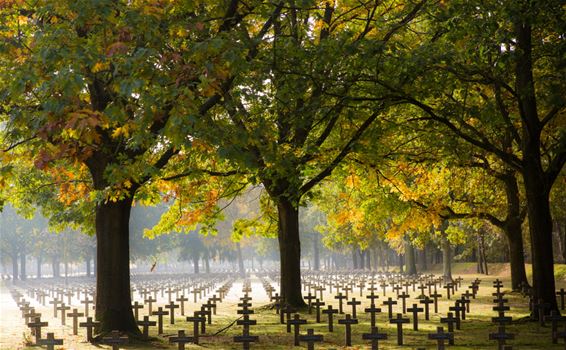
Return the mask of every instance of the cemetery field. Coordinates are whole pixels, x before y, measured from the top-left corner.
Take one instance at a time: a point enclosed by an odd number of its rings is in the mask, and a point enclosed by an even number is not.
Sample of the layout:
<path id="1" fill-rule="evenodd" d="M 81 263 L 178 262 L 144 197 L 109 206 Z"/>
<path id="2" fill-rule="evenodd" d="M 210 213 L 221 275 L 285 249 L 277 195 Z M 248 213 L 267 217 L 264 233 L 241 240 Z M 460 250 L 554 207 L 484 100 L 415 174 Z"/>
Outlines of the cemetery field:
<path id="1" fill-rule="evenodd" d="M 489 333 L 496 333 L 498 329 L 491 319 L 498 315 L 493 309 L 494 280 L 499 279 L 503 284 L 501 291 L 509 309 L 503 315 L 512 318 L 512 323 L 505 325 L 505 332 L 514 335 L 514 339 L 506 341 L 516 349 L 563 349 L 563 339 L 553 345 L 551 341 L 551 328 L 548 322 L 543 326 L 529 319 L 528 298 L 516 292 L 509 292 L 510 280 L 503 275 L 490 276 L 458 273 L 467 271 L 469 266 L 456 264 L 454 278 L 462 277 L 461 285 L 449 301 L 446 297 L 446 289 L 438 287 L 438 312 L 434 312 L 434 303 L 430 303 L 430 319 L 426 321 L 423 311 L 418 312 L 418 331 L 413 330 L 413 317 L 410 311 L 413 302 L 423 308 L 417 297 L 420 293 L 418 286 L 414 293 L 411 286 L 406 286 L 399 290 L 401 295 L 408 294 L 406 301 L 406 313 L 400 318 L 406 318 L 406 323 L 402 324 L 403 345 L 397 345 L 397 326 L 389 322 L 388 307 L 382 303 L 390 298 L 399 302 L 392 306 L 393 316 L 402 312 L 402 298 L 397 298 L 397 291 L 387 286 L 385 298 L 382 288 L 377 285 L 375 306 L 381 308 L 381 312 L 375 315 L 379 334 L 386 334 L 387 338 L 379 341 L 379 349 L 438 349 L 437 341 L 428 339 L 428 334 L 436 333 L 439 326 L 447 330 L 447 324 L 439 321 L 448 315 L 449 309 L 462 294 L 471 290 L 467 287 L 476 279 L 481 280 L 476 296 L 468 295 L 470 311 L 461 321 L 460 330 L 454 329 L 454 345 L 449 349 L 497 349 L 497 343 L 489 338 Z M 257 324 L 249 326 L 249 335 L 259 336 L 258 341 L 249 345 L 253 349 L 288 349 L 294 347 L 293 327 L 288 334 L 286 325 L 280 323 L 280 318 L 264 287 L 267 279 L 273 287 L 277 285 L 274 281 L 251 274 L 245 281 L 241 278 L 234 278 L 222 302 L 217 302 L 216 315 L 212 315 L 211 324 L 206 324 L 205 333 L 199 335 L 199 345 L 186 342 L 185 349 L 209 348 L 214 349 L 241 349 L 243 344 L 234 342 L 234 337 L 241 336 L 243 327 L 237 324 L 237 320 L 243 321 L 243 317 L 238 310 L 247 309 L 253 311 L 248 316 L 250 320 L 255 320 Z M 316 349 L 371 349 L 369 341 L 362 339 L 362 335 L 370 330 L 370 314 L 363 311 L 370 306 L 368 286 L 360 294 L 360 288 L 354 286 L 343 306 L 343 314 L 333 313 L 333 331 L 329 333 L 328 314 L 320 313 L 320 322 L 316 322 L 316 308 L 300 310 L 300 319 L 307 321 L 299 327 L 299 334 L 306 334 L 306 329 L 314 329 L 314 334 L 323 335 L 323 341 L 314 344 Z M 2 317 L 0 333 L 0 349 L 37 349 L 30 331 L 25 325 L 18 307 L 8 292 L 10 284 L 2 284 Z M 169 339 L 176 336 L 179 330 L 184 330 L 187 336 L 193 335 L 193 323 L 187 321 L 176 308 L 175 324 L 170 324 L 169 316 L 163 316 L 163 333 L 158 335 L 156 326 L 149 327 L 150 341 L 139 341 L 131 340 L 129 344 L 119 346 L 127 349 L 177 349 L 179 345 L 170 343 Z M 32 303 L 49 324 L 46 331 L 55 333 L 55 338 L 64 339 L 64 344 L 54 349 L 90 349 L 111 348 L 107 345 L 94 345 L 86 341 L 84 329 L 80 328 L 77 335 L 72 335 L 72 322 L 68 319 L 64 327 L 59 319 L 52 318 L 52 305 L 43 306 L 38 303 Z M 345 346 L 346 327 L 338 321 L 353 313 L 352 306 L 345 303 L 354 300 L 362 302 L 356 308 L 357 324 L 351 324 L 351 346 Z M 189 295 L 184 306 L 185 315 L 192 315 L 206 300 L 204 295 L 195 302 Z M 331 304 L 335 310 L 339 308 L 336 289 L 331 294 L 328 288 L 323 293 L 324 311 Z M 157 292 L 157 300 L 153 305 L 153 311 L 168 304 L 167 291 L 162 298 Z M 245 294 L 243 290 L 247 291 L 251 306 L 242 308 L 240 298 Z M 147 305 L 139 312 L 139 320 L 148 314 Z M 562 279 L 558 278 L 558 288 L 566 286 Z M 159 318 L 154 315 L 148 318 L 156 322 Z M 141 299 L 134 294 L 134 300 L 143 303 Z M 301 342 L 300 346 L 306 349 L 306 343 Z M 73 298 L 70 305 L 77 307 Z M 206 297 L 212 297 L 211 291 Z M 309 295 L 305 289 L 304 296 Z"/>

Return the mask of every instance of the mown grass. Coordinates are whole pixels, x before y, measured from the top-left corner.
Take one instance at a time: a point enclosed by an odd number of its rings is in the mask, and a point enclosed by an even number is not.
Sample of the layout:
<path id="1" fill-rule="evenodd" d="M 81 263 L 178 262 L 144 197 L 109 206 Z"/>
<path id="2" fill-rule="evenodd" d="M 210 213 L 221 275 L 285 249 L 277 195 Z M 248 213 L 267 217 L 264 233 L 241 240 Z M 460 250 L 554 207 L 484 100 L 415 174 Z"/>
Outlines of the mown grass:
<path id="1" fill-rule="evenodd" d="M 487 276 L 461 273 L 470 271 L 473 266 L 466 264 L 454 264 L 454 275 L 461 275 L 465 279 L 457 295 L 465 291 L 470 282 L 477 277 L 482 280 L 478 296 L 471 304 L 471 313 L 462 321 L 461 330 L 455 332 L 455 345 L 449 349 L 496 349 L 496 342 L 488 340 L 489 333 L 497 331 L 497 326 L 491 322 L 491 317 L 496 316 L 496 312 L 492 311 L 492 281 L 496 278 L 503 280 L 507 288 L 510 284 L 509 277 L 498 275 Z M 549 326 L 541 327 L 528 319 L 529 312 L 526 300 L 520 294 L 504 289 L 511 311 L 506 314 L 513 317 L 514 322 L 507 328 L 509 333 L 515 333 L 515 340 L 507 342 L 515 348 L 522 349 L 564 349 L 563 341 L 556 345 L 551 344 L 551 331 Z M 431 321 L 425 321 L 422 313 L 419 318 L 419 331 L 413 331 L 411 323 L 404 325 L 404 346 L 396 346 L 396 329 L 394 325 L 390 325 L 387 319 L 387 307 L 380 306 L 384 312 L 378 315 L 377 324 L 381 332 L 387 332 L 389 339 L 380 342 L 380 349 L 414 349 L 419 348 L 436 349 L 436 343 L 428 339 L 427 334 L 436 331 L 440 317 L 444 317 L 454 302 L 443 299 L 439 304 L 439 313 L 435 315 L 431 304 Z M 358 309 L 359 324 L 353 326 L 352 347 L 344 347 L 344 327 L 336 322 L 344 315 L 335 315 L 334 333 L 327 332 L 326 315 L 321 316 L 323 323 L 315 324 L 315 316 L 302 311 L 301 316 L 307 319 L 308 325 L 301 327 L 303 334 L 307 328 L 313 328 L 316 334 L 324 334 L 324 342 L 315 344 L 316 349 L 369 349 L 369 344 L 362 340 L 361 334 L 370 330 L 369 315 L 363 314 L 363 308 L 368 306 L 367 299 L 359 297 L 357 288 L 353 296 L 364 302 Z M 293 348 L 293 334 L 286 332 L 286 326 L 279 323 L 279 317 L 274 311 L 259 304 L 252 304 L 255 311 L 251 318 L 257 320 L 257 326 L 251 326 L 251 335 L 259 335 L 259 342 L 251 345 L 251 349 L 286 349 Z M 207 333 L 201 336 L 200 345 L 186 344 L 187 349 L 209 348 L 214 349 L 241 349 L 243 345 L 234 343 L 232 339 L 236 335 L 241 334 L 242 328 L 235 324 L 219 334 L 215 334 L 240 317 L 236 313 L 237 307 L 236 303 L 224 303 L 220 304 L 212 325 L 207 325 Z M 150 335 L 156 337 L 153 342 L 130 344 L 126 349 L 176 349 L 177 345 L 168 343 L 169 336 L 176 335 L 177 330 L 184 329 L 187 334 L 192 334 L 192 323 L 186 322 L 176 309 L 176 325 L 170 325 L 167 316 L 164 321 L 164 335 L 156 336 L 157 327 L 151 328 Z M 566 265 L 556 265 L 558 287 L 565 287 L 563 276 L 566 276 Z M 502 263 L 501 266 L 494 265 L 491 270 L 505 273 L 506 267 Z M 325 301 L 337 306 L 337 300 L 329 300 L 329 296 L 325 296 Z M 380 305 L 383 299 L 382 294 L 376 303 Z M 415 300 L 409 299 L 406 306 L 410 306 Z M 409 290 L 412 297 L 420 293 Z M 400 305 L 396 305 L 396 310 L 400 310 Z M 302 348 L 306 348 L 306 344 L 302 343 Z M 350 312 L 350 307 L 344 309 Z"/>

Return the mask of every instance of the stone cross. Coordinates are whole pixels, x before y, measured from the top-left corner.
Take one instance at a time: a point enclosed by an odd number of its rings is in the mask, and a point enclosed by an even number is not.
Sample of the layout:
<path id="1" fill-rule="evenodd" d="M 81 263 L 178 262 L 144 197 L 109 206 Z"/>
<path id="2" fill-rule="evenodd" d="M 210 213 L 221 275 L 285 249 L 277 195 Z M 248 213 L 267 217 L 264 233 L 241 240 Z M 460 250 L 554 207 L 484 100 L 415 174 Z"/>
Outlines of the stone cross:
<path id="1" fill-rule="evenodd" d="M 424 311 L 423 308 L 421 308 L 417 307 L 417 304 L 413 304 L 412 307 L 413 308 L 408 308 L 407 311 L 411 312 L 413 315 L 413 329 L 414 331 L 418 331 L 418 313 Z"/>
<path id="2" fill-rule="evenodd" d="M 185 316 L 185 305 L 184 303 L 188 301 L 188 297 L 187 299 L 184 295 L 179 296 L 181 297 L 176 298 L 176 301 L 180 303 L 180 308 L 181 316 Z"/>
<path id="3" fill-rule="evenodd" d="M 186 321 L 193 322 L 193 339 L 194 344 L 199 344 L 199 324 L 204 322 L 205 324 L 206 320 L 204 317 L 200 317 L 198 313 L 199 312 L 194 312 L 194 316 L 190 316 L 186 317 Z"/>
<path id="4" fill-rule="evenodd" d="M 371 332 L 362 334 L 362 339 L 365 340 L 370 340 L 371 342 L 371 349 L 374 350 L 378 350 L 379 340 L 383 340 L 387 339 L 387 334 L 385 333 L 380 333 L 378 332 L 378 328 L 374 326 L 371 327 Z"/>
<path id="5" fill-rule="evenodd" d="M 419 300 L 419 303 L 424 304 L 425 320 L 429 320 L 430 318 L 429 310 L 429 306 L 431 303 L 435 303 L 428 297 L 426 295 L 423 299 Z"/>
<path id="6" fill-rule="evenodd" d="M 323 341 L 323 336 L 321 335 L 315 335 L 314 333 L 314 329 L 308 329 L 307 331 L 307 335 L 300 335 L 298 339 L 302 342 L 306 342 L 307 344 L 307 350 L 314 350 L 314 343 Z"/>
<path id="7" fill-rule="evenodd" d="M 339 325 L 340 324 L 344 324 L 345 326 L 345 334 L 346 346 L 351 346 L 351 325 L 353 324 L 357 324 L 359 320 L 352 318 L 351 318 L 350 314 L 346 314 L 345 319 L 342 319 L 338 320 Z"/>
<path id="8" fill-rule="evenodd" d="M 119 331 L 113 331 L 111 332 L 109 337 L 103 337 L 101 343 L 104 344 L 110 345 L 112 346 L 112 350 L 119 350 L 120 345 L 122 345 L 128 343 L 128 337 L 126 336 L 121 336 Z"/>
<path id="9" fill-rule="evenodd" d="M 92 320 L 92 317 L 87 317 L 87 320 L 88 321 L 79 323 L 79 326 L 87 328 L 87 341 L 89 342 L 93 342 L 94 338 L 93 337 L 93 328 L 100 324 L 100 322 Z"/>
<path id="10" fill-rule="evenodd" d="M 396 318 L 392 318 L 389 322 L 392 324 L 396 324 L 397 328 L 397 344 L 399 345 L 403 345 L 403 330 L 402 325 L 405 323 L 409 323 L 411 319 L 407 318 L 402 318 L 402 314 L 398 313 Z"/>
<path id="11" fill-rule="evenodd" d="M 499 350 L 503 350 L 506 342 L 506 340 L 510 340 L 514 339 L 514 334 L 506 333 L 505 331 L 505 327 L 503 326 L 499 326 L 498 328 L 498 332 L 496 333 L 491 333 L 489 334 L 489 338 L 490 340 L 494 340 L 498 342 L 498 348 Z"/>
<path id="12" fill-rule="evenodd" d="M 558 322 L 562 321 L 566 318 L 565 317 L 560 315 L 556 310 L 552 310 L 550 315 L 544 316 L 545 317 L 545 321 L 547 321 L 551 322 L 552 336 L 552 340 L 553 344 L 557 344 L 558 342 L 558 336 L 557 338 L 558 330 Z"/>
<path id="13" fill-rule="evenodd" d="M 169 342 L 172 343 L 177 343 L 178 345 L 178 350 L 185 350 L 185 344 L 188 343 L 193 342 L 193 337 L 186 336 L 184 330 L 179 330 L 177 336 L 173 336 L 169 338 Z"/>
<path id="14" fill-rule="evenodd" d="M 287 321 L 289 325 L 293 325 L 294 329 L 294 345 L 296 346 L 300 346 L 299 341 L 300 325 L 302 324 L 306 324 L 308 320 L 302 319 L 301 319 L 299 314 L 295 314 L 292 320 Z"/>
<path id="15" fill-rule="evenodd" d="M 61 306 L 57 307 L 58 308 L 56 309 L 61 311 L 61 323 L 62 325 L 66 325 L 66 311 L 71 309 L 71 307 L 65 305 L 65 303 L 61 303 Z"/>
<path id="16" fill-rule="evenodd" d="M 448 313 L 446 318 L 441 318 L 440 321 L 442 323 L 447 323 L 448 325 L 448 331 L 449 333 L 453 333 L 454 331 L 454 324 L 455 324 L 460 320 L 458 319 L 453 317 L 453 313 L 449 312 Z M 449 344 L 452 345 L 453 345 L 453 339 L 451 339 Z"/>
<path id="17" fill-rule="evenodd" d="M 391 299 L 393 298 L 389 297 L 388 300 L 383 302 L 383 305 L 386 305 L 388 308 L 388 317 L 390 320 L 393 316 L 393 305 L 396 305 L 397 303 L 397 301 Z"/>
<path id="18" fill-rule="evenodd" d="M 312 304 L 315 306 L 316 310 L 316 322 L 318 323 L 322 322 L 320 320 L 320 307 L 325 305 L 326 304 L 318 299 L 316 299 L 316 301 Z"/>
<path id="19" fill-rule="evenodd" d="M 442 295 L 438 293 L 434 292 L 436 293 L 433 293 L 429 294 L 429 297 L 433 299 L 434 303 L 434 313 L 438 313 L 438 298 L 442 297 Z"/>
<path id="20" fill-rule="evenodd" d="M 406 299 L 410 297 L 411 296 L 404 291 L 402 291 L 404 292 L 397 297 L 402 299 L 402 313 L 405 314 L 406 312 Z"/>
<path id="21" fill-rule="evenodd" d="M 432 340 L 436 340 L 437 342 L 437 350 L 444 350 L 445 348 L 445 341 L 447 340 L 452 343 L 453 343 L 454 337 L 453 333 L 447 332 L 449 333 L 444 333 L 443 327 L 437 327 L 437 332 L 435 333 L 428 334 L 428 338 Z"/>
<path id="22" fill-rule="evenodd" d="M 72 318 L 73 322 L 73 335 L 77 335 L 78 333 L 78 318 L 84 316 L 84 313 L 79 313 L 77 309 L 75 308 L 74 308 L 72 313 L 68 313 L 67 316 Z"/>
<path id="23" fill-rule="evenodd" d="M 340 314 L 343 314 L 343 300 L 347 298 L 346 296 L 342 295 L 342 293 L 338 293 L 334 298 L 338 300 L 339 302 L 338 309 Z"/>
<path id="24" fill-rule="evenodd" d="M 563 287 L 562 289 L 561 287 L 560 291 L 556 292 L 556 295 L 560 297 L 560 304 L 561 310 L 564 310 L 565 308 L 565 300 L 566 292 Z"/>
<path id="25" fill-rule="evenodd" d="M 370 323 L 371 327 L 374 327 L 375 325 L 376 317 L 376 313 L 380 313 L 381 312 L 381 308 L 377 308 L 374 303 L 372 303 L 369 308 L 365 308 L 364 310 L 366 313 L 370 313 Z"/>
<path id="26" fill-rule="evenodd" d="M 85 310 L 84 312 L 86 317 L 89 317 L 89 305 L 92 304 L 93 304 L 93 300 L 88 298 L 88 295 L 85 295 L 85 299 L 84 299 L 79 302 L 85 305 Z"/>
<path id="27" fill-rule="evenodd" d="M 158 316 L 158 335 L 163 334 L 163 316 L 167 315 L 170 313 L 166 311 L 164 311 L 162 307 L 158 307 L 158 311 L 156 311 L 152 312 L 152 315 L 154 315 Z"/>
<path id="28" fill-rule="evenodd" d="M 333 332 L 333 314 L 339 313 L 338 312 L 338 310 L 333 308 L 332 305 L 328 305 L 327 309 L 321 312 L 328 315 L 328 330 L 329 332 Z"/>
<path id="29" fill-rule="evenodd" d="M 169 312 L 170 316 L 170 324 L 175 324 L 174 314 L 174 310 L 177 308 L 179 308 L 179 305 L 177 305 L 172 301 L 171 301 L 164 307 L 170 310 Z"/>
<path id="30" fill-rule="evenodd" d="M 53 304 L 54 317 L 57 318 L 58 310 L 57 306 L 61 302 L 56 298 L 50 301 L 49 300 L 49 304 Z"/>
<path id="31" fill-rule="evenodd" d="M 149 328 L 150 326 L 154 326 L 158 323 L 155 321 L 151 321 L 149 320 L 149 316 L 144 316 L 143 321 L 137 321 L 137 324 L 142 326 L 143 328 L 143 332 L 142 330 L 143 336 L 146 340 L 149 336 Z"/>
<path id="32" fill-rule="evenodd" d="M 144 299 L 144 303 L 148 304 L 148 314 L 152 315 L 153 313 L 152 307 L 153 303 L 157 301 L 156 299 L 150 296 L 146 299 Z"/>
<path id="33" fill-rule="evenodd" d="M 36 340 L 36 344 L 39 344 L 39 340 L 41 339 L 41 329 L 42 327 L 46 327 L 48 326 L 48 322 L 41 322 L 40 317 L 36 317 L 34 321 L 27 324 L 27 326 L 33 329 L 34 331 L 35 336 Z"/>
<path id="34" fill-rule="evenodd" d="M 139 311 L 141 308 L 142 310 L 144 306 L 140 304 L 139 304 L 136 300 L 132 306 L 132 308 L 134 312 L 134 316 L 136 321 L 140 320 L 139 319 Z"/>
<path id="35" fill-rule="evenodd" d="M 356 307 L 357 305 L 361 305 L 361 303 L 360 301 L 356 301 L 356 298 L 352 298 L 352 300 L 347 302 L 347 304 L 352 306 L 352 318 L 357 318 L 356 311 Z"/>
<path id="36" fill-rule="evenodd" d="M 44 339 L 40 339 L 39 338 L 38 345 L 43 345 L 47 346 L 47 350 L 54 350 L 54 346 L 57 345 L 63 345 L 63 339 L 55 339 L 54 334 L 55 333 L 47 333 L 47 337 Z"/>

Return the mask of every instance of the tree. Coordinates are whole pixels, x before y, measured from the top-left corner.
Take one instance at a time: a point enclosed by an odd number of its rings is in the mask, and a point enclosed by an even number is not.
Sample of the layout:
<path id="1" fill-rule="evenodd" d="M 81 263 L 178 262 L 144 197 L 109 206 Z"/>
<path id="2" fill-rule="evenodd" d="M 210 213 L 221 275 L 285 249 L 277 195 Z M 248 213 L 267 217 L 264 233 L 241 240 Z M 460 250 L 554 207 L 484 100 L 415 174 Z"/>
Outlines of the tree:
<path id="1" fill-rule="evenodd" d="M 394 79 L 394 74 L 376 79 L 379 86 L 386 86 L 402 100 L 419 108 L 431 128 L 440 128 L 445 132 L 449 132 L 481 150 L 490 154 L 522 175 L 527 205 L 527 212 L 532 250 L 534 297 L 552 305 L 547 311 L 558 310 L 554 293 L 555 286 L 553 261 L 547 257 L 553 256 L 552 237 L 552 222 L 549 204 L 549 196 L 552 186 L 566 161 L 566 134 L 562 127 L 565 118 L 564 81 L 564 66 L 560 59 L 564 44 L 560 37 L 564 31 L 564 19 L 554 14 L 562 13 L 560 1 L 537 2 L 521 1 L 506 1 L 489 3 L 472 1 L 452 2 L 438 7 L 430 21 L 431 27 L 421 45 L 408 57 L 399 58 L 405 63 L 404 70 L 412 70 L 418 77 L 418 85 L 404 83 Z"/>
<path id="2" fill-rule="evenodd" d="M 47 190 L 31 197 L 52 214 L 62 221 L 73 221 L 97 235 L 97 270 L 96 317 L 100 322 L 99 331 L 121 330 L 136 336 L 140 335 L 131 310 L 129 262 L 129 217 L 133 201 L 153 200 L 166 190 L 160 187 L 165 172 L 173 180 L 185 175 L 197 150 L 190 148 L 193 119 L 207 113 L 219 100 L 214 89 L 219 80 L 227 75 L 225 68 L 217 66 L 232 41 L 227 33 L 249 14 L 237 0 L 225 7 L 223 2 L 170 4 L 158 2 L 84 1 L 63 1 L 56 4 L 11 2 L 0 9 L 2 17 L 7 19 L 0 28 L 2 68 L 0 74 L 2 105 L 0 110 L 3 137 L 2 158 L 13 164 L 32 157 L 39 174 L 35 178 L 41 188 L 56 187 L 58 192 L 50 194 L 64 204 L 63 208 L 47 200 Z M 63 215 L 71 204 L 80 205 L 86 215 L 71 217 Z M 3 174 L 12 174 L 14 183 L 21 185 L 12 167 L 2 167 Z M 165 169 L 172 159 L 178 162 L 176 167 Z M 27 187 L 32 195 L 38 187 Z"/>

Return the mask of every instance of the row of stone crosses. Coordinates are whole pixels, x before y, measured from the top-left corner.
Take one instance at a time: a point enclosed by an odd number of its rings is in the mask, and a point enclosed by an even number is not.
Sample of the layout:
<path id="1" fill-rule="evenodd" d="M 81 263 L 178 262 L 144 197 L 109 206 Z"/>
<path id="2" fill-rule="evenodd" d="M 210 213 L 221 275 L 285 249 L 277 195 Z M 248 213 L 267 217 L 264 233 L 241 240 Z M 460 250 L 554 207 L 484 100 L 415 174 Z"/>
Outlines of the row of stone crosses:
<path id="1" fill-rule="evenodd" d="M 442 278 L 429 275 L 411 277 L 395 274 L 371 274 L 336 272 L 315 274 L 304 274 L 303 286 L 309 314 L 314 314 L 316 323 L 325 323 L 329 332 L 333 332 L 335 326 L 345 328 L 344 344 L 350 347 L 352 343 L 353 329 L 358 322 L 358 314 L 363 313 L 370 317 L 370 329 L 361 335 L 361 339 L 368 342 L 372 349 L 378 349 L 381 342 L 388 340 L 387 333 L 380 332 L 377 326 L 377 314 L 387 314 L 387 321 L 396 327 L 396 343 L 403 346 L 403 325 L 411 323 L 413 330 L 419 331 L 419 318 L 429 320 L 431 313 L 438 314 L 438 299 L 446 299 L 454 302 L 445 316 L 440 318 L 440 323 L 447 327 L 438 326 L 436 332 L 427 334 L 429 340 L 436 342 L 437 349 L 445 349 L 446 344 L 455 345 L 455 330 L 460 330 L 480 287 L 481 280 L 474 279 L 464 292 L 463 279 L 459 277 L 448 283 L 444 283 Z M 171 326 L 181 316 L 192 325 L 192 336 L 182 329 L 168 340 L 178 345 L 178 349 L 184 349 L 187 343 L 199 344 L 199 338 L 206 333 L 207 325 L 212 324 L 212 318 L 235 281 L 233 275 L 217 274 L 205 277 L 194 277 L 166 275 L 162 277 L 146 278 L 132 281 L 132 296 L 137 295 L 141 302 L 135 301 L 132 305 L 135 318 L 142 331 L 143 337 L 148 338 L 150 327 L 157 327 L 157 335 L 163 335 L 164 316 L 168 316 Z M 98 324 L 89 313 L 94 309 L 94 292 L 92 286 L 79 283 L 66 286 L 22 286 L 10 292 L 21 310 L 24 321 L 32 331 L 36 345 L 46 346 L 48 350 L 63 344 L 63 339 L 55 339 L 54 333 L 49 333 L 43 338 L 41 329 L 49 326 L 31 304 L 53 305 L 53 317 L 59 319 L 64 326 L 70 317 L 74 336 L 78 334 L 79 327 L 86 328 L 86 341 L 94 342 L 93 330 Z M 323 341 L 323 334 L 315 334 L 314 328 L 308 328 L 307 321 L 278 294 L 274 286 L 277 275 L 273 272 L 259 275 L 264 289 L 287 332 L 293 334 L 294 345 L 298 346 L 302 341 L 310 349 L 314 349 L 316 343 Z M 502 291 L 503 283 L 496 279 L 493 283 L 493 310 L 497 314 L 491 319 L 498 331 L 489 334 L 489 339 L 494 341 L 499 349 L 512 349 L 506 342 L 515 338 L 513 334 L 507 332 L 506 327 L 513 319 L 506 314 L 510 309 Z M 245 279 L 239 300 L 236 325 L 242 326 L 242 334 L 234 337 L 232 341 L 242 344 L 243 349 L 249 349 L 252 344 L 259 341 L 259 336 L 251 334 L 252 326 L 257 325 L 257 320 L 251 320 L 253 314 L 250 279 Z M 540 314 L 539 323 L 550 322 L 552 329 L 552 342 L 557 343 L 559 339 L 566 339 L 566 330 L 558 331 L 558 323 L 566 319 L 555 312 L 544 316 L 549 305 L 530 299 L 529 307 Z M 96 340 L 100 343 L 111 345 L 114 350 L 127 343 L 128 338 L 113 330 L 108 336 Z M 185 306 L 191 294 L 193 303 L 202 302 L 200 308 L 191 315 L 185 315 Z M 556 293 L 563 311 L 566 292 L 562 289 Z M 323 299 L 327 290 L 337 304 L 337 308 Z M 78 300 L 84 307 L 70 309 L 73 299 Z M 411 292 L 418 302 L 408 306 L 407 299 L 411 298 Z M 359 292 L 359 299 L 367 299 L 368 307 L 361 309 L 362 301 L 356 298 Z M 147 310 L 147 315 L 140 317 L 140 310 Z M 394 297 L 386 297 L 388 291 L 394 292 Z M 160 300 L 168 302 L 163 306 L 157 306 Z M 378 303 L 381 295 L 384 301 Z"/>

